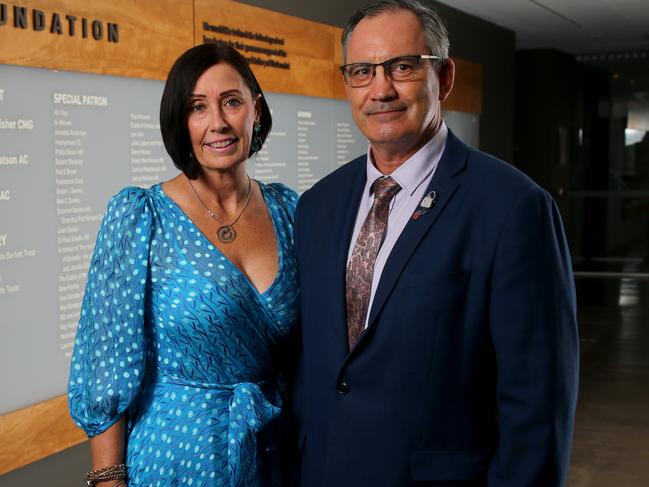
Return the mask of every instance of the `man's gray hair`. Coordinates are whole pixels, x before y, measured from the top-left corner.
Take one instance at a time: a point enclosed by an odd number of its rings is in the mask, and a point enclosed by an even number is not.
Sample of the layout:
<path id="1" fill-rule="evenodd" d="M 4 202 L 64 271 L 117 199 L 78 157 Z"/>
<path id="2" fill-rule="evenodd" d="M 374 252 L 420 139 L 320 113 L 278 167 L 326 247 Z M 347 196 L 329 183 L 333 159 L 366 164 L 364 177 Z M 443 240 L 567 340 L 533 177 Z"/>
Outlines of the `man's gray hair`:
<path id="1" fill-rule="evenodd" d="M 443 60 L 447 58 L 450 45 L 447 30 L 442 20 L 434 9 L 417 0 L 377 0 L 361 8 L 354 13 L 349 20 L 343 31 L 342 36 L 343 59 L 345 63 L 346 59 L 347 48 L 353 31 L 359 22 L 366 17 L 374 17 L 387 12 L 392 12 L 403 9 L 411 11 L 417 16 L 421 23 L 425 33 L 426 43 L 427 47 L 432 55 L 440 56 Z"/>

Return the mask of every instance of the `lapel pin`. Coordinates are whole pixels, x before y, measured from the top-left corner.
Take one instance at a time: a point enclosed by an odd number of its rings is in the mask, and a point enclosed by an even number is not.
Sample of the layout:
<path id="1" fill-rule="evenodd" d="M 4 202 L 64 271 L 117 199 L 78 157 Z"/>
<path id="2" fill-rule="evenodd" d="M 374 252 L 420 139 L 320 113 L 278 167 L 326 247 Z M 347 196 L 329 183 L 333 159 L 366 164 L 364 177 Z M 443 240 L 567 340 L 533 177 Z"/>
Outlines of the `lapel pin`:
<path id="1" fill-rule="evenodd" d="M 435 203 L 437 198 L 437 194 L 435 191 L 431 191 L 423 198 L 420 204 L 421 207 L 426 209 L 430 209 L 434 203 Z"/>
<path id="2" fill-rule="evenodd" d="M 413 214 L 412 219 L 416 220 L 428 211 L 435 203 L 437 199 L 437 193 L 434 191 L 427 193 L 420 203 L 419 206 Z"/>

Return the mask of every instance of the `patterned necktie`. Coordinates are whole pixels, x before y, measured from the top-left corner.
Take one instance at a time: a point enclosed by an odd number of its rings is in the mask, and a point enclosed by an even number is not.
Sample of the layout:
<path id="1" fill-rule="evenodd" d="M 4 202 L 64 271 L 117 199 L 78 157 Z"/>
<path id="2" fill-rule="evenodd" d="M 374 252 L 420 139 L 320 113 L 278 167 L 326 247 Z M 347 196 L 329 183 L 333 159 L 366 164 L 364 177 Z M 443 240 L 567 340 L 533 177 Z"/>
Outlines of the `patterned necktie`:
<path id="1" fill-rule="evenodd" d="M 374 201 L 358 235 L 347 269 L 346 278 L 346 299 L 348 330 L 349 349 L 351 350 L 358 340 L 364 329 L 372 285 L 374 267 L 376 258 L 385 236 L 391 198 L 402 188 L 390 177 L 383 177 L 376 180 L 372 186 Z"/>

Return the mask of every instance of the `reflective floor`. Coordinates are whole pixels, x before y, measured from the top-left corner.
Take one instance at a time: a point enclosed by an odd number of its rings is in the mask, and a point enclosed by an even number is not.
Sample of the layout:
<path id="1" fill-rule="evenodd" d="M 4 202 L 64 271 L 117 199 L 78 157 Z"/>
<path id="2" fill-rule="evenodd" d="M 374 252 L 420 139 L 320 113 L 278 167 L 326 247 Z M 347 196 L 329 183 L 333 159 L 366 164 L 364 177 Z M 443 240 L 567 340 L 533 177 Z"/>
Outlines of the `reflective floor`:
<path id="1" fill-rule="evenodd" d="M 628 278 L 609 279 L 578 277 L 579 321 L 581 344 L 581 382 L 568 487 L 649 487 L 649 280 Z"/>

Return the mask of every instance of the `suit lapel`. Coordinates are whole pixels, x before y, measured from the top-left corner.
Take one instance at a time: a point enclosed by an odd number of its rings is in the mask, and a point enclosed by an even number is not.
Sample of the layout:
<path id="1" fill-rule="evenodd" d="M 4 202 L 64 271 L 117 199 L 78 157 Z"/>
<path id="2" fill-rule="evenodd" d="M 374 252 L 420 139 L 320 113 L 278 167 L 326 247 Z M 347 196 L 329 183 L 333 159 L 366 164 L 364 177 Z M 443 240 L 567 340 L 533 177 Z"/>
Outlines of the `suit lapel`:
<path id="1" fill-rule="evenodd" d="M 397 281 L 403 269 L 425 235 L 437 219 L 455 193 L 460 184 L 460 173 L 464 169 L 469 149 L 449 131 L 446 146 L 435 173 L 426 192 L 433 191 L 437 192 L 437 201 L 431 209 L 416 220 L 410 219 L 395 244 L 386 262 L 374 298 L 370 312 L 368 330 L 374 326 L 376 318 Z M 367 337 L 369 333 L 364 333 L 363 338 Z"/>

